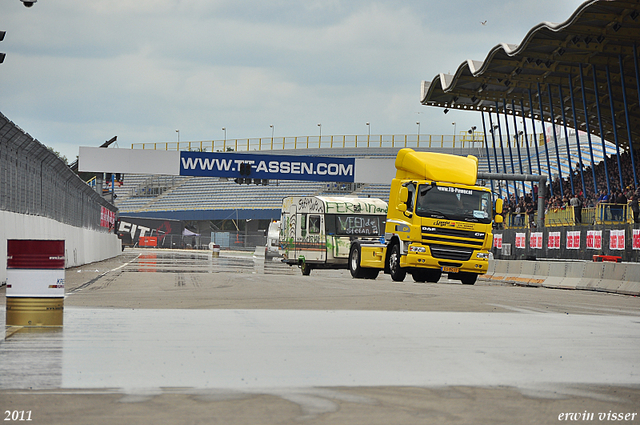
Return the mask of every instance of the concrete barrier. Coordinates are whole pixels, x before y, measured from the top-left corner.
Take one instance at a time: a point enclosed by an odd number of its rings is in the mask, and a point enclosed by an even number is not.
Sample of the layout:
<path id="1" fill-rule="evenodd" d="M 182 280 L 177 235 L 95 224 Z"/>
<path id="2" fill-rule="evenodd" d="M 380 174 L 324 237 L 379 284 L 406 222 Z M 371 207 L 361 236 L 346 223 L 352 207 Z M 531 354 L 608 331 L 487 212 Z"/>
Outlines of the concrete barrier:
<path id="1" fill-rule="evenodd" d="M 549 288 L 587 290 L 598 291 L 628 295 L 640 295 L 640 263 L 619 263 L 555 261 L 496 260 L 490 260 L 487 274 L 480 276 L 482 280 L 502 281 L 524 286 L 541 286 Z"/>
<path id="2" fill-rule="evenodd" d="M 121 253 L 121 242 L 114 233 L 110 233 L 106 231 L 99 231 L 71 226 L 48 218 L 32 215 L 19 214 L 6 211 L 0 211 L 0 265 L 0 285 L 5 284 L 7 277 L 6 261 L 7 255 L 7 239 L 56 239 L 65 241 L 65 268 L 74 267 L 114 257 Z"/>

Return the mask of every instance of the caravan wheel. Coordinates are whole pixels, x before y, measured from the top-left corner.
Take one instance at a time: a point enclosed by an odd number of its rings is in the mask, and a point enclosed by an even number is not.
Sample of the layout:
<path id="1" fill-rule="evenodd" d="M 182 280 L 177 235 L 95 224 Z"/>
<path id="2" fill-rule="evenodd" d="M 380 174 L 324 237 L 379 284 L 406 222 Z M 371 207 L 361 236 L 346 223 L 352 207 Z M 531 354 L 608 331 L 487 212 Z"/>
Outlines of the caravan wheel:
<path id="1" fill-rule="evenodd" d="M 302 274 L 302 275 L 307 276 L 309 276 L 311 272 L 312 268 L 310 264 L 306 263 L 306 261 L 304 262 L 302 262 L 300 266 Z"/>

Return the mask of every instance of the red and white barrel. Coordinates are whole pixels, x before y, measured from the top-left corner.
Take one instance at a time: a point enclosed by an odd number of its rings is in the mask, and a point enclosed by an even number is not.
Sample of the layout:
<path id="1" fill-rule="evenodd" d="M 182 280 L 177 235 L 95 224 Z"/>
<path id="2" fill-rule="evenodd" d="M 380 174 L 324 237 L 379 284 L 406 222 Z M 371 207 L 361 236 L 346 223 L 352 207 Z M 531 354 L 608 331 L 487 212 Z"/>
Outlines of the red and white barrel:
<path id="1" fill-rule="evenodd" d="M 65 273 L 65 240 L 7 240 L 7 247 L 6 322 L 7 326 L 62 326 L 63 316 Z"/>

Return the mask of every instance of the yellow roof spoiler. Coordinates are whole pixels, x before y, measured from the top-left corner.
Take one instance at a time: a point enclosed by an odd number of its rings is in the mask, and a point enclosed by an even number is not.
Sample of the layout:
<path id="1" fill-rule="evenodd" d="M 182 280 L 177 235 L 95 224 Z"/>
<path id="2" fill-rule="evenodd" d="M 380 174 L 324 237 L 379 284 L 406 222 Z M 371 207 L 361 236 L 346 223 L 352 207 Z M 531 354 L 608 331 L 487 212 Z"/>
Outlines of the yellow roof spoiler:
<path id="1" fill-rule="evenodd" d="M 471 185 L 476 185 L 478 169 L 478 158 L 470 154 L 466 157 L 448 154 L 429 152 L 417 152 L 409 148 L 404 148 L 398 152 L 395 163 L 397 179 L 410 179 L 438 181 Z"/>

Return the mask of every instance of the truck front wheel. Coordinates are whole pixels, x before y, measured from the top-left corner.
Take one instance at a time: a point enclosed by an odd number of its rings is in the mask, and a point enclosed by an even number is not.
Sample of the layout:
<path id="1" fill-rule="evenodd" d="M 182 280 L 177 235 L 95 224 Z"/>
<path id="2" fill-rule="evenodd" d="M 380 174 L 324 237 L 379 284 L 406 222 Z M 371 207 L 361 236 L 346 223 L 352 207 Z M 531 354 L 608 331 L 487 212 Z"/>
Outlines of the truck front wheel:
<path id="1" fill-rule="evenodd" d="M 411 274 L 416 282 L 421 283 L 427 282 L 432 283 L 437 283 L 441 276 L 441 271 L 437 269 L 419 269 L 421 270 L 416 270 Z"/>
<path id="2" fill-rule="evenodd" d="M 400 267 L 400 249 L 399 244 L 393 244 L 391 248 L 389 259 L 389 268 L 391 277 L 393 281 L 401 282 L 405 279 L 406 275 L 406 271 Z"/>
<path id="3" fill-rule="evenodd" d="M 459 272 L 459 277 L 462 283 L 466 285 L 474 285 L 477 279 L 478 275 L 477 273 Z"/>

